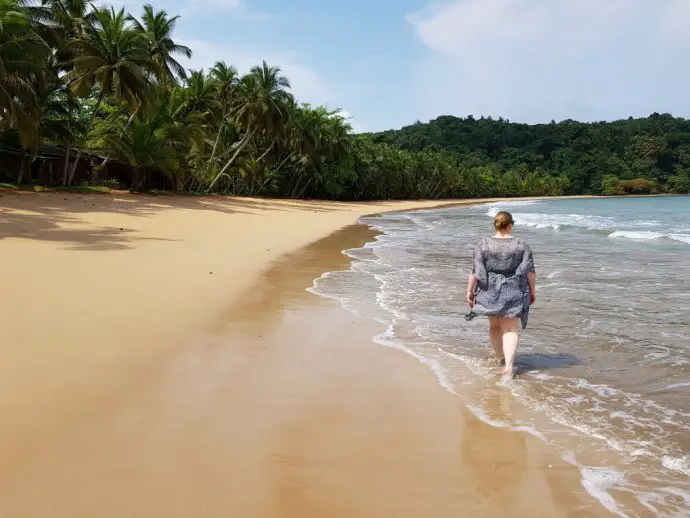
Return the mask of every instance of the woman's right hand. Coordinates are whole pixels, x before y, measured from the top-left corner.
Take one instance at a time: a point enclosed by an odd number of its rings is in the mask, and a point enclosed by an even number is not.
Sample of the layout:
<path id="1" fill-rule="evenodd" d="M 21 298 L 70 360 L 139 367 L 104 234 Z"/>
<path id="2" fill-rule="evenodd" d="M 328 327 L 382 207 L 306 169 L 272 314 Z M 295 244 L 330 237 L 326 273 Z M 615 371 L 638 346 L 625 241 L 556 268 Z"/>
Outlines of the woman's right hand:
<path id="1" fill-rule="evenodd" d="M 530 291 L 530 305 L 531 305 L 535 304 L 536 300 L 536 295 L 535 291 Z"/>

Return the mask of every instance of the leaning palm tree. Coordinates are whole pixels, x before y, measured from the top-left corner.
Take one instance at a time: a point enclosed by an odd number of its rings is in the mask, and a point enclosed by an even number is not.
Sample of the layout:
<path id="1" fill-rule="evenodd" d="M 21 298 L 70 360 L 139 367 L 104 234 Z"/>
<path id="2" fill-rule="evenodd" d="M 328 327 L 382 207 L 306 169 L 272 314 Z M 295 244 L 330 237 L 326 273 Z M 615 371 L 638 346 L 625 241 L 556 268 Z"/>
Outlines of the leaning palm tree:
<path id="1" fill-rule="evenodd" d="M 289 80 L 280 74 L 280 68 L 270 66 L 264 61 L 261 66 L 254 67 L 249 74 L 243 77 L 239 84 L 236 100 L 233 104 L 232 115 L 235 121 L 235 125 L 244 129 L 244 136 L 236 144 L 235 152 L 211 183 L 208 188 L 209 193 L 222 176 L 227 176 L 226 171 L 230 168 L 247 144 L 258 134 L 267 137 L 277 137 L 284 129 L 294 98 L 289 91 L 290 85 Z"/>
<path id="2" fill-rule="evenodd" d="M 227 119 L 231 112 L 233 100 L 234 101 L 239 80 L 237 69 L 231 65 L 227 65 L 224 61 L 220 61 L 212 68 L 209 75 L 213 84 L 221 110 L 216 137 L 208 163 L 207 168 L 207 173 L 211 169 L 222 134 L 224 129 L 228 128 Z"/>
<path id="3" fill-rule="evenodd" d="M 179 79 L 186 79 L 185 68 L 176 60 L 176 56 L 182 56 L 188 59 L 192 57 L 192 50 L 187 47 L 174 42 L 173 35 L 179 16 L 168 18 L 167 13 L 163 10 L 156 12 L 151 5 L 145 5 L 143 13 L 140 21 L 133 17 L 128 17 L 135 29 L 144 36 L 148 43 L 150 55 L 157 67 L 157 80 L 163 84 L 170 84 Z"/>

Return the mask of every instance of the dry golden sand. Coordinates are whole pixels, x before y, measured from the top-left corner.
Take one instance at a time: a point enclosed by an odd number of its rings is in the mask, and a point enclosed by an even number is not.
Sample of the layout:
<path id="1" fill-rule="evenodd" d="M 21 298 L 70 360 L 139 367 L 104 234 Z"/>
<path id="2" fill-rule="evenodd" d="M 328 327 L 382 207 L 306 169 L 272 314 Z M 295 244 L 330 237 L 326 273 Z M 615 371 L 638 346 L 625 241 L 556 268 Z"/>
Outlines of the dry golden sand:
<path id="1" fill-rule="evenodd" d="M 430 206 L 422 203 L 351 204 L 126 196 L 70 196 L 59 194 L 3 194 L 0 198 L 0 277 L 4 291 L 0 304 L 0 518 L 232 517 L 253 518 L 399 517 L 604 516 L 603 510 L 581 489 L 578 473 L 531 437 L 485 426 L 463 409 L 458 399 L 444 392 L 428 370 L 404 354 L 375 346 L 371 339 L 380 329 L 303 290 L 323 271 L 348 265 L 340 250 L 372 238 L 363 226 L 346 227 L 366 213 Z"/>

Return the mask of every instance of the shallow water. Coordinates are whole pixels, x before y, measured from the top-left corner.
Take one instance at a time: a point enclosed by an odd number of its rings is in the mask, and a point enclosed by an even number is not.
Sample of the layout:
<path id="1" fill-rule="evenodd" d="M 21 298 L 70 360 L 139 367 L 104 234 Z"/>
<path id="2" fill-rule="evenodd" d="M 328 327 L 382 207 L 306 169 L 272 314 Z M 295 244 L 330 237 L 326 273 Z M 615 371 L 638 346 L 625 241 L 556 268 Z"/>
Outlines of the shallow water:
<path id="1" fill-rule="evenodd" d="M 621 516 L 690 516 L 690 232 L 690 197 L 524 201 L 386 215 L 362 220 L 382 232 L 375 242 L 344 252 L 353 259 L 349 270 L 329 273 L 314 281 L 313 292 L 340 301 L 344 307 L 389 326 L 376 342 L 407 351 L 434 370 L 443 388 L 460 396 L 478 417 L 497 426 L 510 427 L 534 434 L 560 450 L 564 459 L 580 467 L 583 486 L 612 512 Z M 484 319 L 465 322 L 464 295 L 474 244 L 490 230 L 493 215 L 502 208 L 514 213 L 516 234 L 526 239 L 534 249 L 538 275 L 538 298 L 522 340 L 517 363 L 519 378 L 507 383 L 498 381 L 497 367 L 490 357 Z M 497 391 L 508 391 L 514 396 L 511 408 L 499 414 L 486 412 Z"/>

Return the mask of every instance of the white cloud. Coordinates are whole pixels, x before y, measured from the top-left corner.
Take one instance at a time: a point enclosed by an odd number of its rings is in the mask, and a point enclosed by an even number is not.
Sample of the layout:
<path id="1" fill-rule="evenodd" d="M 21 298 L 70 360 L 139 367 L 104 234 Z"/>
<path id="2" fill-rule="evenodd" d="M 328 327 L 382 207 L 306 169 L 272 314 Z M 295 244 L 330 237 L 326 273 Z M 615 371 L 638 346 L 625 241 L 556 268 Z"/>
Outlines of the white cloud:
<path id="1" fill-rule="evenodd" d="M 679 97 L 670 83 L 689 80 L 688 73 L 680 70 L 690 39 L 690 0 L 457 0 L 431 6 L 406 16 L 417 37 L 432 52 L 416 66 L 416 82 L 412 88 L 420 93 L 417 100 L 425 118 L 447 113 L 502 116 L 527 121 L 567 118 L 609 118 L 639 110 L 645 114 L 666 109 Z"/>
<path id="2" fill-rule="evenodd" d="M 414 27 L 418 36 L 427 46 L 451 55 L 464 56 L 470 49 L 483 46 L 490 50 L 507 50 L 507 44 L 514 50 L 524 50 L 549 44 L 551 50 L 572 51 L 586 50 L 606 39 L 615 36 L 617 27 L 634 12 L 636 0 L 571 0 L 567 1 L 541 0 L 464 0 L 441 6 L 432 6 L 421 12 L 407 15 L 407 19 Z"/>

